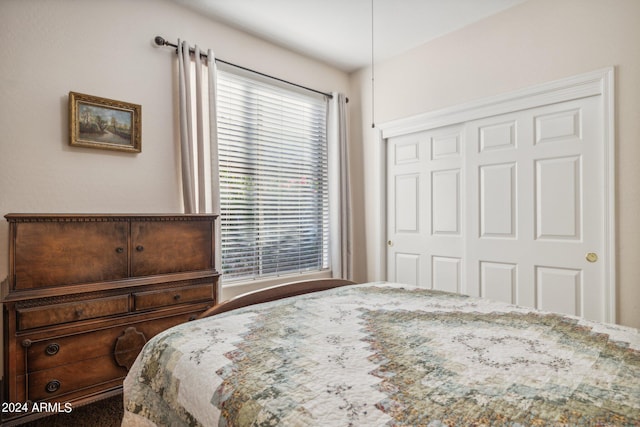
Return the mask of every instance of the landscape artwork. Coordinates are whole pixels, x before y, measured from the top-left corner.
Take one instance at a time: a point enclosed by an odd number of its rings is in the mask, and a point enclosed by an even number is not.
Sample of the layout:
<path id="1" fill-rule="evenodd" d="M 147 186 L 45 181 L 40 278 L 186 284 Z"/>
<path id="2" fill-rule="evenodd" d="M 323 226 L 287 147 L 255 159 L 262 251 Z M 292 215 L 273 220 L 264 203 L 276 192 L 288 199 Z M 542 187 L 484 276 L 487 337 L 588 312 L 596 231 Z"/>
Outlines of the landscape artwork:
<path id="1" fill-rule="evenodd" d="M 141 152 L 140 123 L 140 105 L 72 92 L 69 93 L 70 121 L 70 145 L 86 147 L 135 152 Z"/>

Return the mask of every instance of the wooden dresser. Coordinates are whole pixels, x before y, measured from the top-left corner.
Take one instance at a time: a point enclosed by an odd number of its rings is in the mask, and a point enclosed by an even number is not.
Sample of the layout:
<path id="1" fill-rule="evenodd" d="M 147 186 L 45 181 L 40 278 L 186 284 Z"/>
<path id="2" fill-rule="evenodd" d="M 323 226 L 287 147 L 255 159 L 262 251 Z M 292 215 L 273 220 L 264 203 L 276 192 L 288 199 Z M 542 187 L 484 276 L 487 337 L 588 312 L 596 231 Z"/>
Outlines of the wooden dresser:
<path id="1" fill-rule="evenodd" d="M 216 304 L 219 275 L 214 266 L 214 215 L 85 215 L 9 214 L 9 275 L 2 289 L 4 324 L 4 386 L 3 421 L 9 424 L 21 423 L 41 414 L 32 407 L 64 410 L 120 393 L 123 379 L 145 342 L 161 331 L 194 318 L 206 309 Z"/>

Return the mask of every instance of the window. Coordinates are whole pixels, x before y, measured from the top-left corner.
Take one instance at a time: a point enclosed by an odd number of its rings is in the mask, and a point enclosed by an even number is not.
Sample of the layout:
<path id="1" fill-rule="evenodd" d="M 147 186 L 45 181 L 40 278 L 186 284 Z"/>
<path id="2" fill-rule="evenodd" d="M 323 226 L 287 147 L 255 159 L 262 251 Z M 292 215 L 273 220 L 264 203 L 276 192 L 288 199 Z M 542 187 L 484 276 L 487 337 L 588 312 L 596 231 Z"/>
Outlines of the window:
<path id="1" fill-rule="evenodd" d="M 222 271 L 225 282 L 323 270 L 329 267 L 329 213 L 326 128 L 327 100 L 321 96 L 305 94 L 234 73 L 218 70 L 218 130 L 221 206 Z"/>

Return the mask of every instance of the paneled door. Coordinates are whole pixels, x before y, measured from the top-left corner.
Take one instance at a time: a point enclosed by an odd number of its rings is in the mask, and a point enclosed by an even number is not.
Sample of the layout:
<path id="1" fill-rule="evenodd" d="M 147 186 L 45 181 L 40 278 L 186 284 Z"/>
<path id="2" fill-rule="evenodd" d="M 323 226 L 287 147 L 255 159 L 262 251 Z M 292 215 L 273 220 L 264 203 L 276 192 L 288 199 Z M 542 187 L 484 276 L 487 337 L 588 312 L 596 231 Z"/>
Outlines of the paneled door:
<path id="1" fill-rule="evenodd" d="M 605 244 L 603 217 L 605 198 L 604 157 L 601 103 L 597 95 L 581 99 L 517 111 L 445 127 L 389 138 L 387 142 L 387 280 L 490 298 L 549 311 L 570 314 L 601 321 L 606 320 L 605 293 L 605 263 L 600 257 Z"/>
<path id="2" fill-rule="evenodd" d="M 389 280 L 440 290 L 465 293 L 462 283 L 464 268 L 463 264 L 465 239 L 464 204 L 465 193 L 463 159 L 463 124 L 440 129 L 393 138 L 387 142 L 387 155 L 388 239 L 387 270 Z"/>

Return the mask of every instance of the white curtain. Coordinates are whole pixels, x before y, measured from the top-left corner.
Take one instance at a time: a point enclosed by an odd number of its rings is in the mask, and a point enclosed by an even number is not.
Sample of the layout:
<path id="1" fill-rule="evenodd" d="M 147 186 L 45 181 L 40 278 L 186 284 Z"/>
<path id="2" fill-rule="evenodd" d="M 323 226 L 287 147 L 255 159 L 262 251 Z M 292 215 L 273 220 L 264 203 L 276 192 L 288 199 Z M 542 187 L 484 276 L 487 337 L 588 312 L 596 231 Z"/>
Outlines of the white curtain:
<path id="1" fill-rule="evenodd" d="M 193 131 L 192 106 L 191 73 L 191 61 L 188 43 L 178 41 L 179 91 L 180 135 L 181 168 L 183 199 L 183 207 L 185 213 L 193 213 L 197 212 L 196 199 L 196 178 L 195 180 L 196 166 L 194 160 L 194 145 L 198 143 L 194 139 Z"/>
<path id="2" fill-rule="evenodd" d="M 219 214 L 219 178 L 216 101 L 216 68 L 215 57 L 211 49 L 207 53 L 206 64 L 203 64 L 199 47 L 195 46 L 193 55 L 190 55 L 188 42 L 178 42 L 179 89 L 180 145 L 184 213 L 210 213 Z M 207 74 L 207 80 L 203 79 L 204 70 Z"/>
<path id="3" fill-rule="evenodd" d="M 333 277 L 353 280 L 352 233 L 351 198 L 351 188 L 349 166 L 349 160 L 346 99 L 345 95 L 338 93 L 333 93 L 333 98 L 329 101 L 328 116 L 328 127 L 330 198 L 330 255 Z"/>
<path id="4" fill-rule="evenodd" d="M 178 41 L 180 144 L 184 213 L 212 213 L 220 216 L 219 168 L 218 151 L 216 94 L 217 84 L 217 69 L 213 51 L 208 49 L 206 63 L 203 64 L 199 47 L 195 45 L 193 57 L 189 51 L 189 45 L 186 41 Z M 216 231 L 215 266 L 220 271 L 221 261 L 221 247 L 220 220 L 216 220 Z M 191 85 L 193 76 L 195 76 L 195 86 Z M 203 81 L 204 70 L 207 74 L 207 79 Z"/>
<path id="5" fill-rule="evenodd" d="M 210 172 L 210 179 L 211 187 L 209 193 L 211 196 L 211 212 L 219 217 L 215 222 L 216 226 L 215 234 L 216 236 L 215 259 L 215 265 L 219 272 L 221 272 L 221 226 L 220 191 L 218 138 L 217 123 L 217 109 L 216 105 L 217 99 L 217 68 L 213 51 L 209 48 L 207 57 L 208 77 L 209 117 L 209 126 Z M 221 296 L 221 288 L 217 294 Z"/>

